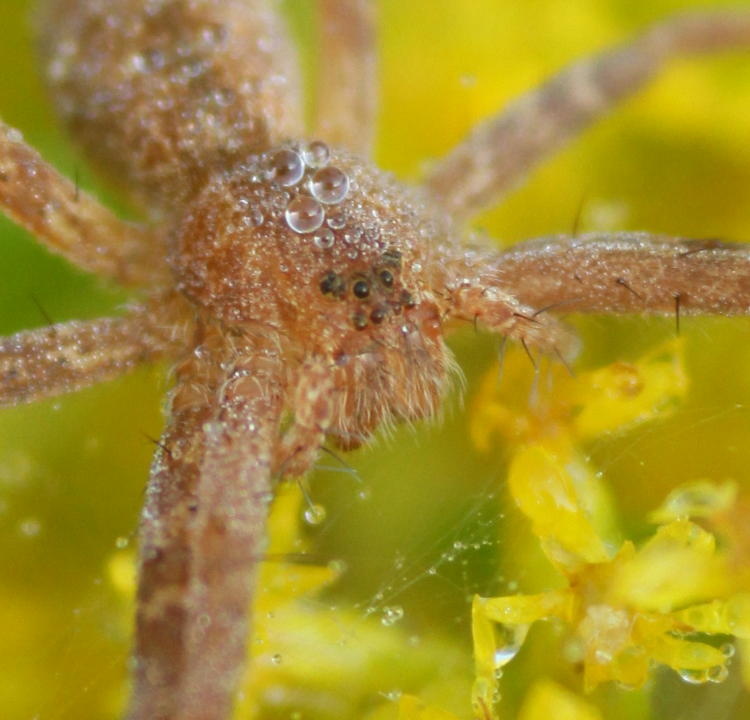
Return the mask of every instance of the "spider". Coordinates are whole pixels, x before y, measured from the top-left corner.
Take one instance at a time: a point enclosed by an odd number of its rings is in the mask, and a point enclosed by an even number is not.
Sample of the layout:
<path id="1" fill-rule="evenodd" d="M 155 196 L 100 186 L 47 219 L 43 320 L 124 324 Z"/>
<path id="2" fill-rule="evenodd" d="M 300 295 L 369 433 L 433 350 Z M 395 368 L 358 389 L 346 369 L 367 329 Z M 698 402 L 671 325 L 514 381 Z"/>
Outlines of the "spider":
<path id="1" fill-rule="evenodd" d="M 503 254 L 465 238 L 464 224 L 521 180 L 530 169 L 648 80 L 673 57 L 750 45 L 750 14 L 738 12 L 686 15 L 655 26 L 621 48 L 581 61 L 483 124 L 445 158 L 436 161 L 419 188 L 408 187 L 376 169 L 369 158 L 374 121 L 374 6 L 366 0 L 319 0 L 321 50 L 318 115 L 310 132 L 304 126 L 293 50 L 272 4 L 255 0 L 49 0 L 43 4 L 42 45 L 48 81 L 63 119 L 97 167 L 141 207 L 149 222 L 126 223 L 49 166 L 7 125 L 0 132 L 0 207 L 50 249 L 79 267 L 132 289 L 137 300 L 122 316 L 21 332 L 0 343 L 0 389 L 3 405 L 13 405 L 83 388 L 160 357 L 175 363 L 168 424 L 156 450 L 141 523 L 138 602 L 130 718 L 227 718 L 244 658 L 254 567 L 262 553 L 265 515 L 278 477 L 302 475 L 313 465 L 326 438 L 346 450 L 365 443 L 380 426 L 435 415 L 455 368 L 442 336 L 455 320 L 473 323 L 567 362 L 575 353 L 575 337 L 555 317 L 555 312 L 746 314 L 750 308 L 750 254 L 744 245 L 637 234 L 562 236 L 524 243 Z"/>

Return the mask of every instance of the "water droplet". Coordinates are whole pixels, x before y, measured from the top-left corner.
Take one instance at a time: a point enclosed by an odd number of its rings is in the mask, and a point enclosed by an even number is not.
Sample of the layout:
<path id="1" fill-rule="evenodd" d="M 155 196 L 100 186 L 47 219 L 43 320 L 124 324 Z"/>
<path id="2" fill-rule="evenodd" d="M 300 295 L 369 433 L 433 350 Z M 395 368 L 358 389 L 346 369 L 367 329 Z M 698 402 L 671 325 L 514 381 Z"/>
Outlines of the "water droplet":
<path id="1" fill-rule="evenodd" d="M 509 626 L 501 625 L 496 627 L 497 644 L 498 644 L 493 656 L 493 662 L 496 673 L 514 658 L 518 653 L 523 644 L 527 634 L 529 626 L 525 625 Z"/>
<path id="2" fill-rule="evenodd" d="M 322 206 L 314 199 L 308 196 L 300 195 L 293 199 L 288 205 L 285 212 L 285 216 L 287 223 L 292 230 L 298 233 L 309 233 L 315 231 L 322 225 L 325 215 Z"/>
<path id="3" fill-rule="evenodd" d="M 328 227 L 322 227 L 316 233 L 313 238 L 313 241 L 316 246 L 321 249 L 328 249 L 332 247 L 335 241 L 334 233 Z"/>
<path id="4" fill-rule="evenodd" d="M 381 620 L 381 624 L 385 626 L 392 626 L 401 620 L 404 615 L 404 609 L 400 606 L 386 606 L 383 610 Z"/>
<path id="5" fill-rule="evenodd" d="M 358 500 L 362 501 L 366 501 L 370 500 L 372 494 L 370 488 L 362 488 L 357 494 Z"/>
<path id="6" fill-rule="evenodd" d="M 246 223 L 254 227 L 258 227 L 264 224 L 264 216 L 262 212 L 259 208 L 254 208 L 246 218 Z"/>
<path id="7" fill-rule="evenodd" d="M 312 504 L 305 510 L 304 515 L 305 520 L 308 524 L 313 526 L 321 524 L 326 519 L 326 510 L 322 505 L 316 504 Z"/>
<path id="8" fill-rule="evenodd" d="M 142 54 L 138 53 L 134 53 L 127 59 L 128 66 L 130 70 L 136 73 L 142 73 L 147 70 L 147 63 L 146 59 Z"/>
<path id="9" fill-rule="evenodd" d="M 520 645 L 504 645 L 504 646 L 496 650 L 493 656 L 493 662 L 496 668 L 495 673 L 501 672 L 500 668 L 512 660 L 516 656 L 520 649 Z"/>
<path id="10" fill-rule="evenodd" d="M 321 202 L 327 204 L 336 204 L 341 202 L 347 195 L 349 188 L 349 179 L 345 172 L 333 166 L 320 169 L 313 176 L 310 186 L 311 191 L 314 197 Z"/>
<path id="11" fill-rule="evenodd" d="M 706 670 L 686 669 L 677 670 L 682 680 L 690 684 L 705 684 L 708 680 L 708 675 Z"/>
<path id="12" fill-rule="evenodd" d="M 327 223 L 329 227 L 335 230 L 341 229 L 345 227 L 347 218 L 346 214 L 343 210 L 339 210 L 330 214 L 328 217 Z"/>
<path id="13" fill-rule="evenodd" d="M 120 549 L 124 549 L 128 547 L 129 543 L 129 538 L 122 536 L 116 538 L 115 543 L 116 548 Z"/>
<path id="14" fill-rule="evenodd" d="M 330 151 L 327 145 L 321 141 L 312 141 L 307 145 L 303 151 L 303 158 L 308 167 L 313 168 L 321 168 L 326 166 L 330 158 Z"/>
<path id="15" fill-rule="evenodd" d="M 222 107 L 226 107 L 232 104 L 235 99 L 235 95 L 234 91 L 228 88 L 218 88 L 213 93 L 213 98 L 216 104 Z"/>
<path id="16" fill-rule="evenodd" d="M 724 665 L 718 665 L 711 668 L 707 671 L 707 677 L 709 682 L 718 684 L 724 682 L 728 678 L 729 674 L 728 668 Z"/>
<path id="17" fill-rule="evenodd" d="M 271 663 L 275 665 L 280 665 L 282 661 L 282 655 L 277 653 L 271 656 Z"/>
<path id="18" fill-rule="evenodd" d="M 270 163 L 270 177 L 281 185 L 286 187 L 294 185 L 300 181 L 304 174 L 304 164 L 299 154 L 289 149 L 282 149 L 274 154 Z"/>
<path id="19" fill-rule="evenodd" d="M 729 642 L 721 645 L 719 649 L 722 654 L 728 659 L 733 657 L 735 655 L 736 649 L 734 644 Z"/>

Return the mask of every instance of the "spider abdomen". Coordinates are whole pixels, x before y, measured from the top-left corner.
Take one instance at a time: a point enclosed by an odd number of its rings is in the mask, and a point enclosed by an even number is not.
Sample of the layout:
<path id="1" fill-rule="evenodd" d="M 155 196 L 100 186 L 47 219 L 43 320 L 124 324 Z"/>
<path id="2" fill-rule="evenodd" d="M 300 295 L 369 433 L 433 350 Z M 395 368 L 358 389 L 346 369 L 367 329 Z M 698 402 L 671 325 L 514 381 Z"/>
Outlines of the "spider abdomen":
<path id="1" fill-rule="evenodd" d="M 300 134 L 302 125 L 295 56 L 280 18 L 266 3 L 253 0 L 195 0 L 191 2 L 127 0 L 46 0 L 42 44 L 49 82 L 62 118 L 99 168 L 145 207 L 163 212 L 179 208 L 217 167 L 228 167 L 251 151 L 263 150 L 278 138 Z"/>

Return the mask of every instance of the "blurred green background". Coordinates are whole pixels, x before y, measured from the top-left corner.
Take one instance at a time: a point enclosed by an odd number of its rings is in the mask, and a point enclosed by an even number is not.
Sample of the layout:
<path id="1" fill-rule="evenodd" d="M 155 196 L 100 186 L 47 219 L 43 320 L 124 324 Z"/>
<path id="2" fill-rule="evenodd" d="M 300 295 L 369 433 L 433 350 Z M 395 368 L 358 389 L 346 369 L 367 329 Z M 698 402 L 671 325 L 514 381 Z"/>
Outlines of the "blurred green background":
<path id="1" fill-rule="evenodd" d="M 154 437 L 160 434 L 164 368 L 146 368 L 117 382 L 33 406 L 3 410 L 0 425 L 0 717 L 47 720 L 116 718 L 123 697 L 130 611 L 110 581 L 107 568 L 113 555 L 132 544 Z M 328 509 L 326 522 L 310 531 L 320 561 L 342 557 L 349 569 L 330 601 L 373 605 L 378 589 L 406 611 L 399 625 L 414 636 L 438 632 L 465 649 L 469 647 L 467 596 L 534 587 L 534 577 L 513 561 L 529 537 L 515 509 L 503 506 L 503 448 L 489 460 L 470 448 L 462 405 L 454 396 L 442 422 L 404 431 L 349 456 L 364 485 L 345 475 L 321 471 L 311 479 L 311 494 Z M 680 64 L 533 175 L 528 185 L 476 222 L 504 245 L 532 236 L 569 231 L 582 205 L 582 229 L 642 229 L 690 236 L 750 240 L 750 53 Z M 407 179 L 417 179 L 426 163 L 448 150 L 475 123 L 570 60 L 623 39 L 648 22 L 688 7 L 738 4 L 666 0 L 407 0 L 381 0 L 382 98 L 377 158 L 382 166 Z M 750 321 L 720 319 L 683 319 L 692 388 L 685 406 L 670 420 L 588 448 L 610 483 L 626 533 L 637 540 L 650 531 L 645 516 L 677 484 L 700 477 L 734 478 L 747 487 L 750 463 Z M 3 334 L 56 321 L 113 313 L 126 297 L 49 255 L 9 222 L 0 217 L 0 323 Z M 56 123 L 43 89 L 33 51 L 32 1 L 1 0 L 0 115 L 63 172 L 107 198 Z M 643 692 L 602 689 L 593 697 L 608 718 L 741 718 L 750 715 L 747 699 L 734 677 L 722 686 L 692 688 L 661 672 Z M 585 341 L 580 367 L 635 357 L 674 332 L 673 319 L 572 318 Z M 543 654 L 543 634 L 520 654 L 504 692 L 507 716 L 512 718 L 528 678 L 537 673 L 568 676 Z M 476 377 L 495 361 L 496 339 L 464 330 L 451 341 L 473 393 Z M 303 59 L 309 76 L 315 62 L 309 43 L 312 0 L 286 0 L 292 26 L 304 45 Z M 477 549 L 447 560 L 446 549 L 469 537 Z M 496 543 L 498 521 L 505 523 L 503 544 Z M 436 562 L 442 566 L 438 578 L 426 572 Z"/>

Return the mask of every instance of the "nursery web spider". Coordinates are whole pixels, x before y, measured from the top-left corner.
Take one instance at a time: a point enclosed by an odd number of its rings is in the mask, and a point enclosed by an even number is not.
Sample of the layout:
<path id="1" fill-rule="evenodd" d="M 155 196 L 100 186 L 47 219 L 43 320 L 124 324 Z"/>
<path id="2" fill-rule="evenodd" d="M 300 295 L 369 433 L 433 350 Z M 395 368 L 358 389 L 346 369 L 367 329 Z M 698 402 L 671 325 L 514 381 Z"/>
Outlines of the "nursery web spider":
<path id="1" fill-rule="evenodd" d="M 369 0 L 319 0 L 319 112 L 310 131 L 303 124 L 295 55 L 273 3 L 259 0 L 47 0 L 42 7 L 41 42 L 48 81 L 62 118 L 97 167 L 152 218 L 145 224 L 125 223 L 43 161 L 14 128 L 0 125 L 0 208 L 49 248 L 83 269 L 132 289 L 138 300 L 121 316 L 21 332 L 0 342 L 0 396 L 7 406 L 77 390 L 161 357 L 176 363 L 168 424 L 156 450 L 141 525 L 138 602 L 130 719 L 226 719 L 244 660 L 254 567 L 262 553 L 266 512 L 277 477 L 302 475 L 312 466 L 325 439 L 347 449 L 361 445 L 382 425 L 434 416 L 454 367 L 442 337 L 450 320 L 466 320 L 564 360 L 574 353 L 575 340 L 553 312 L 747 314 L 750 309 L 750 251 L 742 245 L 631 233 L 542 238 L 501 253 L 464 243 L 463 224 L 521 180 L 529 170 L 643 84 L 673 57 L 750 46 L 750 12 L 687 14 L 654 26 L 626 45 L 575 64 L 477 128 L 450 155 L 436 162 L 419 188 L 407 187 L 376 169 L 369 159 L 375 115 L 375 7 Z"/>

